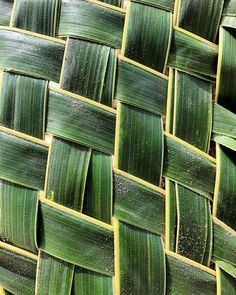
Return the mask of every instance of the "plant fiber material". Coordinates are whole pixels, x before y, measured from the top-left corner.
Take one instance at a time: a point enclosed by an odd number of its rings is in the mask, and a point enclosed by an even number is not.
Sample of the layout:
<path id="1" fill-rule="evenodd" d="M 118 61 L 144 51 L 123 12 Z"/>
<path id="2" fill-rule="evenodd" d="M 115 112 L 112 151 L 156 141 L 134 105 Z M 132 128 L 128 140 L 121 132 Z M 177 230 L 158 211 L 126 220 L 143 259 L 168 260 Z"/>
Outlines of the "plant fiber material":
<path id="1" fill-rule="evenodd" d="M 236 294 L 236 60 L 236 5 L 234 0 L 127 0 L 0 0 L 0 294 L 73 295 L 230 295 Z"/>

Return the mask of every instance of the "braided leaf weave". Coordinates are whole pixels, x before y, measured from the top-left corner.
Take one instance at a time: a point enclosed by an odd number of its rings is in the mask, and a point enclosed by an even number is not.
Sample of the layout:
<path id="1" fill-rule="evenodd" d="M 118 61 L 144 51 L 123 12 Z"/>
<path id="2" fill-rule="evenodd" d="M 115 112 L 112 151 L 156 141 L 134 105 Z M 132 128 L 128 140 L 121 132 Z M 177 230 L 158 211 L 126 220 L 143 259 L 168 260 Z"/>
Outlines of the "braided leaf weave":
<path id="1" fill-rule="evenodd" d="M 0 294 L 43 295 L 200 295 L 236 295 L 236 0 L 103 0 L 0 0 L 0 287 Z"/>

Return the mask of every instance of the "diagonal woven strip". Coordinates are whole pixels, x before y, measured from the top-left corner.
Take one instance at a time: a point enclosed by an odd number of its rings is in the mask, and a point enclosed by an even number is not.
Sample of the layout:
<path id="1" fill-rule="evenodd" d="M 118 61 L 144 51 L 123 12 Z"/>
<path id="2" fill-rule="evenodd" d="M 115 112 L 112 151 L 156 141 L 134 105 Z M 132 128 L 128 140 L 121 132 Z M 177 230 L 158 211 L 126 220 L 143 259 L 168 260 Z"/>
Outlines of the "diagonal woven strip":
<path id="1" fill-rule="evenodd" d="M 236 79 L 236 0 L 103 0 L 0 0 L 0 294 L 85 295 L 184 295 L 201 294 L 236 295 Z"/>

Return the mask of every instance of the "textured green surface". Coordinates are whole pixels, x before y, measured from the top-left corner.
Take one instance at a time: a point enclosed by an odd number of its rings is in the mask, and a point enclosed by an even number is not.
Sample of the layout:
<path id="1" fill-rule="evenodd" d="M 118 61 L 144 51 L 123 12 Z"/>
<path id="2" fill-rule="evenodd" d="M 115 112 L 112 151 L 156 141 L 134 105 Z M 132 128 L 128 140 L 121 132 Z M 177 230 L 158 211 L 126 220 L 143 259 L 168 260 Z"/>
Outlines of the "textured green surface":
<path id="1" fill-rule="evenodd" d="M 112 176 L 112 156 L 93 150 L 91 156 L 88 173 L 85 194 L 84 204 L 83 209 L 83 213 L 102 221 L 110 224 L 112 216 L 112 189 L 113 185 Z"/>
<path id="2" fill-rule="evenodd" d="M 126 38 L 125 49 L 125 56 L 161 72 L 164 70 L 166 63 L 166 56 L 168 52 L 169 45 L 171 33 L 172 17 L 171 12 L 149 6 L 146 6 L 138 3 L 132 2 L 131 4 L 128 25 L 128 29 Z"/>
<path id="3" fill-rule="evenodd" d="M 65 261 L 108 275 L 113 275 L 114 262 L 113 259 L 113 232 L 108 229 L 101 227 L 101 226 L 80 218 L 58 209 L 52 207 L 44 203 L 40 203 L 40 214 L 41 228 L 39 245 L 41 249 L 48 253 Z"/>
<path id="4" fill-rule="evenodd" d="M 118 63 L 117 83 L 116 88 L 115 98 L 119 100 L 127 103 L 147 110 L 152 112 L 161 114 L 165 114 L 167 90 L 168 80 L 145 70 L 124 60 L 120 59 Z"/>
<path id="5" fill-rule="evenodd" d="M 152 6 L 163 9 L 169 11 L 173 11 L 174 9 L 174 4 L 175 0 L 135 0 L 135 2 L 141 3 Z"/>
<path id="6" fill-rule="evenodd" d="M 63 71 L 62 81 L 61 86 L 64 89 L 94 100 L 100 102 L 101 100 L 103 88 L 105 77 L 108 61 L 110 49 L 108 46 L 106 46 L 81 40 L 72 39 L 70 38 L 68 42 L 67 52 L 65 60 L 65 65 Z"/>
<path id="7" fill-rule="evenodd" d="M 218 197 L 217 210 L 217 217 L 233 229 L 236 230 L 236 210 L 235 206 L 236 200 L 236 181 L 235 183 L 236 175 L 236 164 L 235 153 L 236 152 L 222 146 L 221 145 L 219 153 L 220 177 Z"/>
<path id="8" fill-rule="evenodd" d="M 101 99 L 101 103 L 106 105 L 110 107 L 113 107 L 113 103 L 115 87 L 115 83 L 117 64 L 117 50 L 113 48 L 110 48 L 110 50 L 107 67 L 104 81 L 102 95 Z"/>
<path id="9" fill-rule="evenodd" d="M 3 248 L 0 248 L 0 278 L 1 286 L 14 294 L 20 294 L 35 295 L 35 287 L 36 267 L 37 261 L 27 257 L 22 256 L 17 253 L 7 250 Z"/>
<path id="10" fill-rule="evenodd" d="M 214 240 L 213 249 L 213 259 L 216 260 L 222 260 L 230 263 L 236 266 L 236 236 L 234 231 L 234 234 L 226 228 L 220 224 L 220 225 L 214 221 L 213 226 L 214 237 L 213 242 Z"/>
<path id="11" fill-rule="evenodd" d="M 39 256 L 39 260 L 37 268 L 37 275 L 36 294 L 41 295 L 49 294 L 52 295 L 61 295 L 70 294 L 72 286 L 74 266 L 73 265 L 62 260 L 56 258 L 40 250 Z"/>
<path id="12" fill-rule="evenodd" d="M 212 139 L 217 143 L 234 151 L 236 151 L 236 139 L 226 136 L 222 135 L 219 135 L 213 134 Z"/>
<path id="13" fill-rule="evenodd" d="M 178 184 L 176 188 L 177 194 L 178 221 L 177 234 L 177 243 L 176 247 L 177 253 L 200 263 L 203 263 L 204 257 L 205 255 L 208 231 L 208 221 L 211 217 L 209 207 L 210 206 L 209 201 L 204 197 Z M 210 246 L 212 245 L 212 241 L 209 240 Z"/>
<path id="14" fill-rule="evenodd" d="M 168 244 L 168 250 L 175 251 L 176 249 L 176 240 L 177 220 L 177 208 L 176 191 L 175 182 L 174 182 L 167 178 L 165 178 L 166 188 L 166 210 L 166 223 L 168 219 L 168 228 L 166 225 L 166 244 Z M 167 201 L 169 206 L 169 210 L 167 212 Z M 167 234 L 168 231 L 168 236 Z"/>
<path id="15" fill-rule="evenodd" d="M 161 238 L 159 236 L 135 227 L 119 222 L 118 226 L 119 238 L 119 243 L 120 247 L 119 252 L 119 257 L 118 257 L 121 271 L 120 276 L 120 292 L 122 295 L 135 294 L 147 294 L 152 295 L 156 294 L 160 295 L 165 294 L 165 259 L 164 250 Z"/>
<path id="16" fill-rule="evenodd" d="M 36 222 L 37 218 L 38 198 L 38 192 L 34 190 L 23 187 L 9 182 L 4 180 L 0 180 L 0 213 L 1 217 L 0 222 L 0 236 L 2 240 L 29 251 L 37 253 L 36 236 Z"/>
<path id="17" fill-rule="evenodd" d="M 223 14 L 229 14 L 236 15 L 236 1 L 234 0 L 225 0 L 224 3 L 224 7 Z"/>
<path id="18" fill-rule="evenodd" d="M 118 173 L 114 172 L 114 217 L 120 220 L 138 227 L 160 234 L 164 234 L 165 216 L 165 200 L 163 194 L 136 181 L 130 179 L 121 175 Z"/>
<path id="19" fill-rule="evenodd" d="M 46 193 L 49 199 L 59 203 L 72 209 L 80 211 L 82 210 L 84 195 L 86 181 L 87 175 L 91 152 L 91 149 L 83 146 L 54 137 L 53 139 L 50 157 L 50 161 L 48 173 L 48 177 L 47 188 Z M 59 162 L 58 159 L 63 159 Z"/>
<path id="20" fill-rule="evenodd" d="M 166 294 L 169 295 L 186 294 L 197 295 L 201 294 L 202 295 L 216 295 L 216 286 L 215 277 L 211 274 L 205 271 L 185 262 L 174 257 L 166 254 L 167 276 L 167 287 Z"/>
<path id="21" fill-rule="evenodd" d="M 0 143 L 1 147 L 0 152 L 0 177 L 7 180 L 33 188 L 39 189 L 43 189 L 46 167 L 47 155 L 48 151 L 47 147 L 41 145 L 1 131 L 0 132 Z"/>
<path id="22" fill-rule="evenodd" d="M 121 103 L 120 110 L 119 140 L 118 149 L 118 166 L 117 168 L 150 182 L 156 185 L 160 184 L 162 170 L 163 150 L 163 133 L 162 118 L 159 116 L 132 106 Z M 146 152 L 148 148 L 149 153 Z"/>
<path id="23" fill-rule="evenodd" d="M 213 132 L 216 133 L 225 135 L 236 138 L 236 124 L 235 126 L 236 119 L 236 115 L 220 105 L 215 103 L 214 106 L 213 125 Z"/>
<path id="24" fill-rule="evenodd" d="M 178 17 L 178 25 L 182 28 L 211 41 L 214 42 L 216 38 L 220 22 L 221 15 L 223 7 L 224 0 L 207 0 L 209 1 L 201 0 L 196 1 L 188 0 L 181 0 L 180 3 L 180 9 Z"/>
<path id="25" fill-rule="evenodd" d="M 198 190 L 212 193 L 214 191 L 215 177 L 215 165 L 211 161 L 195 151 L 189 148 L 189 146 L 183 144 L 173 138 L 166 136 L 165 139 L 164 166 L 163 172 L 164 176 L 168 177 L 182 184 Z"/>
<path id="26" fill-rule="evenodd" d="M 231 276 L 230 274 L 226 272 L 222 269 L 220 267 L 219 272 L 219 294 L 222 295 L 226 295 L 230 294 L 235 295 L 236 293 L 235 284 L 236 286 L 236 278 Z"/>
<path id="27" fill-rule="evenodd" d="M 216 47 L 210 44 L 196 38 L 190 35 L 186 32 L 175 29 L 174 28 L 169 58 L 168 61 L 168 66 L 176 68 L 188 72 L 196 74 L 201 74 L 205 76 L 216 77 L 216 72 L 218 51 Z"/>
<path id="28" fill-rule="evenodd" d="M 39 77 L 51 80 L 58 83 L 59 79 L 64 51 L 64 44 L 52 40 L 44 39 L 24 33 L 11 30 L 8 28 L 4 29 L 2 26 L 0 29 L 0 67 L 6 69 L 12 69 L 15 71 L 27 74 L 32 76 Z"/>
<path id="29" fill-rule="evenodd" d="M 60 18 L 59 35 L 65 36 L 66 35 L 79 37 L 83 39 L 90 40 L 99 43 L 105 44 L 112 47 L 120 48 L 122 39 L 123 28 L 124 22 L 124 13 L 107 7 L 84 0 L 73 0 L 69 1 L 65 0 L 62 0 Z"/>
<path id="30" fill-rule="evenodd" d="M 69 140 L 89 146 L 109 154 L 113 153 L 114 146 L 115 124 L 115 114 L 111 112 L 79 99 L 73 97 L 64 93 L 59 92 L 55 90 L 50 90 L 49 95 L 48 114 L 47 131 L 54 134 Z"/>
<path id="31" fill-rule="evenodd" d="M 216 265 L 222 269 L 233 277 L 236 278 L 236 268 L 232 265 L 231 264 L 224 261 L 218 260 L 216 260 L 214 261 Z"/>
<path id="32" fill-rule="evenodd" d="M 79 267 L 75 267 L 75 270 L 73 284 L 72 295 L 99 295 L 97 294 L 112 295 L 113 293 L 113 282 L 112 277 L 107 276 L 99 273 L 90 271 Z"/>
<path id="33" fill-rule="evenodd" d="M 1 10 L 0 19 L 0 25 L 8 26 L 10 22 L 10 19 L 12 11 L 14 0 L 0 0 L 0 12 Z"/>
<path id="34" fill-rule="evenodd" d="M 234 53 L 236 49 L 236 31 L 233 29 L 224 27 L 220 29 L 220 45 L 222 48 L 222 59 L 220 69 L 220 77 L 218 81 L 219 85 L 219 94 L 218 101 L 221 105 L 235 113 L 236 111 L 236 99 L 235 101 L 236 93 L 236 86 L 234 82 L 236 78 L 236 62 Z"/>
<path id="35" fill-rule="evenodd" d="M 12 19 L 12 26 L 15 27 L 51 36 L 55 36 L 57 6 L 59 1 L 57 0 L 49 0 L 51 1 L 43 0 L 17 0 L 15 4 L 14 11 Z"/>
<path id="36" fill-rule="evenodd" d="M 0 123 L 7 127 L 30 135 L 36 137 L 40 138 L 44 138 L 45 120 L 45 101 L 47 82 L 43 80 L 32 78 L 26 76 L 10 73 L 4 71 L 2 81 L 2 86 L 0 94 Z"/>
<path id="37" fill-rule="evenodd" d="M 211 83 L 205 81 L 198 78 L 182 72 L 176 70 L 175 77 L 175 97 L 174 134 L 178 137 L 184 140 L 194 146 L 206 152 L 207 152 L 210 138 L 209 137 L 211 131 L 212 119 L 212 87 Z"/>

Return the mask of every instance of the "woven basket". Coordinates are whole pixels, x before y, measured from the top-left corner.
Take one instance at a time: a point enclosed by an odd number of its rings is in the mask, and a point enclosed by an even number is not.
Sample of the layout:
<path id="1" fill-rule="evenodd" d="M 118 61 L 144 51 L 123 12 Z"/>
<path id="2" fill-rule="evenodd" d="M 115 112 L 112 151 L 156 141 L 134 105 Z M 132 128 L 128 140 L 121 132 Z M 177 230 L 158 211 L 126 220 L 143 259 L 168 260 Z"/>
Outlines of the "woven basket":
<path id="1" fill-rule="evenodd" d="M 0 0 L 0 222 L 0 294 L 81 295 L 196 295 L 203 294 L 236 295 L 236 56 L 236 0 L 106 0 L 102 2 L 95 0 Z"/>

